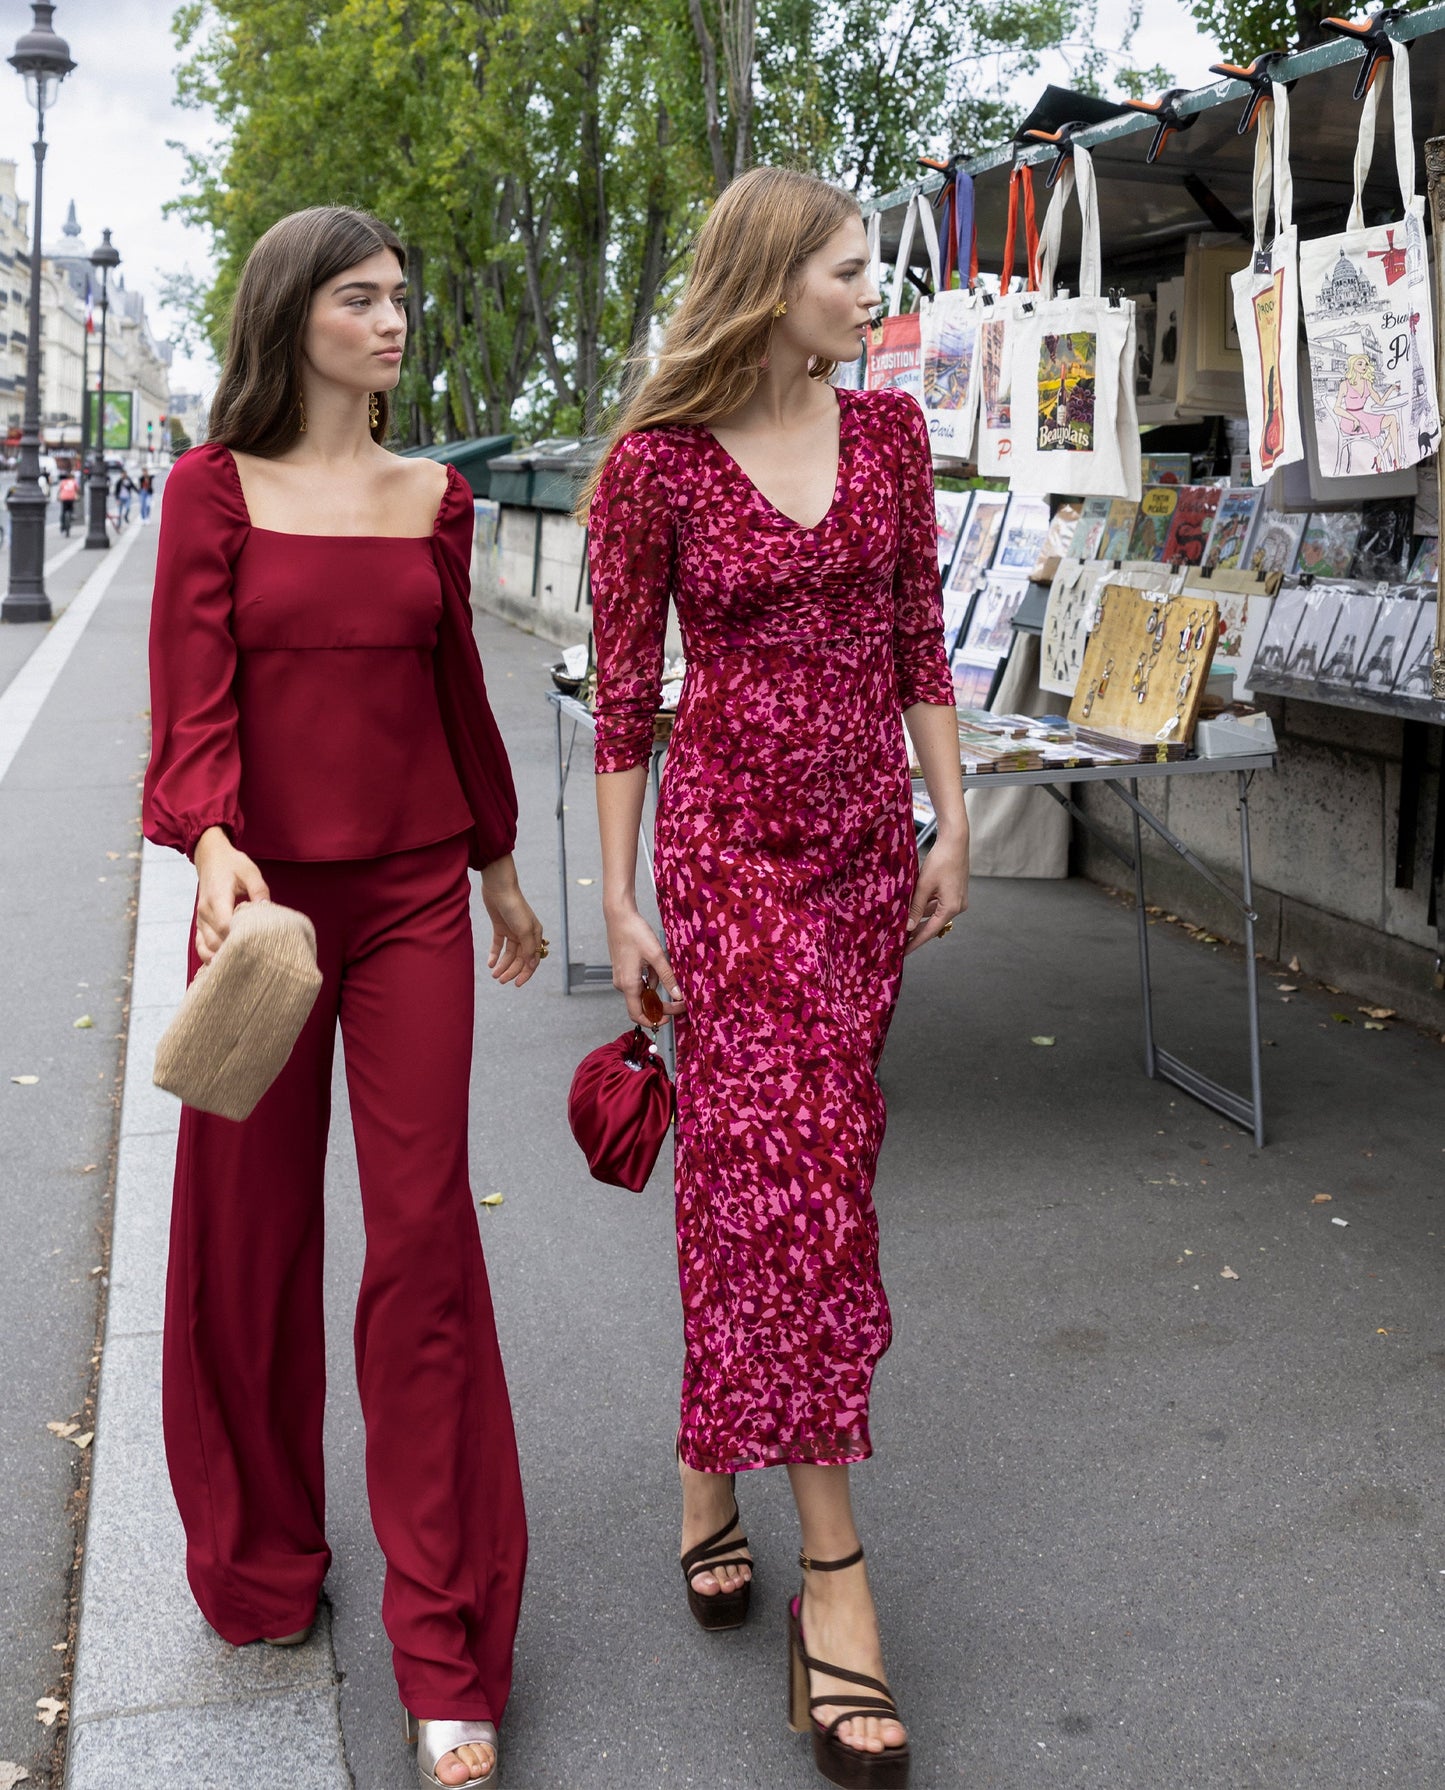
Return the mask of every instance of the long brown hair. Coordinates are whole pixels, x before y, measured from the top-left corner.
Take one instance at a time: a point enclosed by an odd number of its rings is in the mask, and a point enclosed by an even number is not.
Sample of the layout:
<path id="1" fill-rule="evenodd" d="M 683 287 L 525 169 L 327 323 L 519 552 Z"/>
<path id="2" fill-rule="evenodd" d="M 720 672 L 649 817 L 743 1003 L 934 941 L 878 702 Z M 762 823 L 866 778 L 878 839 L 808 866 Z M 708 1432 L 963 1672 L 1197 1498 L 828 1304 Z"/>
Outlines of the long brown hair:
<path id="1" fill-rule="evenodd" d="M 223 369 L 210 411 L 208 437 L 235 450 L 267 457 L 289 450 L 300 433 L 302 341 L 312 296 L 324 283 L 381 250 L 393 252 L 404 274 L 407 259 L 400 238 L 388 225 L 367 213 L 341 206 L 318 206 L 290 214 L 271 226 L 253 246 L 243 266 L 231 312 Z M 370 428 L 374 441 L 384 441 L 390 417 L 389 391 L 375 393 L 378 421 Z"/>
<path id="2" fill-rule="evenodd" d="M 584 522 L 605 462 L 619 439 L 636 430 L 668 424 L 702 423 L 730 414 L 747 402 L 756 388 L 774 321 L 774 307 L 791 293 L 802 264 L 861 210 L 854 197 L 816 176 L 794 170 L 757 167 L 743 174 L 725 189 L 701 228 L 681 302 L 666 331 L 655 368 L 620 410 L 605 451 L 585 487 L 575 513 Z M 816 360 L 809 371 L 813 379 L 828 380 L 837 363 Z M 632 364 L 648 360 L 646 348 L 637 351 Z"/>

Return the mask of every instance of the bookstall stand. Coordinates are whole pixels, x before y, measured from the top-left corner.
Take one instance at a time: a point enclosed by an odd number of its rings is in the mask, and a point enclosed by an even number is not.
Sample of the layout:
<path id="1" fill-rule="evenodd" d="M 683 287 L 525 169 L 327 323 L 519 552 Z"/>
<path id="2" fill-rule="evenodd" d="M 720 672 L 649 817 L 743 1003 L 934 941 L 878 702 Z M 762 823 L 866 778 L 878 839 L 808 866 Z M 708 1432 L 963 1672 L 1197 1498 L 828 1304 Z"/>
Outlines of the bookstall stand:
<path id="1" fill-rule="evenodd" d="M 1256 1146 L 1264 1146 L 1264 1131 L 1255 921 L 1248 792 L 1255 772 L 1276 767 L 1273 753 L 1210 759 L 1182 759 L 1165 762 L 963 774 L 964 789 L 1039 786 L 1132 870 L 1136 897 L 1145 1072 L 1152 1078 L 1167 1080 L 1252 1133 Z M 1243 923 L 1250 1086 L 1249 1096 L 1232 1091 L 1157 1044 L 1154 1036 L 1152 986 L 1144 872 L 1143 827 L 1147 827 L 1237 910 Z M 1238 892 L 1209 868 L 1139 797 L 1140 781 L 1230 773 L 1237 777 L 1241 887 Z M 1061 787 L 1083 783 L 1102 783 L 1132 814 L 1133 852 L 1122 848 Z M 920 851 L 932 842 L 936 824 L 926 803 L 915 809 Z"/>

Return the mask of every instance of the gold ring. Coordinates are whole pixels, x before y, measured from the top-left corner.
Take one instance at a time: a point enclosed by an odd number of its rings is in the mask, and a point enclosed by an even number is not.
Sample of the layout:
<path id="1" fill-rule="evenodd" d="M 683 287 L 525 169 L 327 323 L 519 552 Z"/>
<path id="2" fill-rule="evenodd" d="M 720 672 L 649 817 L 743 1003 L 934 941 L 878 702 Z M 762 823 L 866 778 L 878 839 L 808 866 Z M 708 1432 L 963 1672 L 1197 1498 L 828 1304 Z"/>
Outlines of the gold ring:
<path id="1" fill-rule="evenodd" d="M 942 937 L 947 935 L 952 930 L 953 922 L 951 919 L 940 928 L 937 936 Z"/>
<path id="2" fill-rule="evenodd" d="M 549 945 L 547 939 L 542 938 L 539 954 L 539 959 L 546 958 L 549 954 Z"/>

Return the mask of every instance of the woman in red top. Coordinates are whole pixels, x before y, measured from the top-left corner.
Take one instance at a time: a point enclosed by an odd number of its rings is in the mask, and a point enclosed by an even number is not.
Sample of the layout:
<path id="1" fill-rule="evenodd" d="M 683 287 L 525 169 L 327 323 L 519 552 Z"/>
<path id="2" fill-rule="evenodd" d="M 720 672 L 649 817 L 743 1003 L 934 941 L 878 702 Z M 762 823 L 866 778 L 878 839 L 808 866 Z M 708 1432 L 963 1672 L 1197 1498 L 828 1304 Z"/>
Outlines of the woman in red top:
<path id="1" fill-rule="evenodd" d="M 922 410 L 904 393 L 833 390 L 827 375 L 857 355 L 876 293 L 856 201 L 804 174 L 755 168 L 728 187 L 702 229 L 689 282 L 652 373 L 624 413 L 589 504 L 598 679 L 596 764 L 613 981 L 641 1020 L 644 989 L 659 986 L 677 1020 L 677 1233 L 686 1349 L 678 1442 L 683 1488 L 682 1561 L 694 1613 L 705 1628 L 735 1627 L 746 1615 L 752 1570 L 732 1485 L 736 1472 L 785 1464 L 801 1520 L 805 1585 L 792 1607 L 792 1723 L 812 1730 L 815 1762 L 833 1784 L 884 1788 L 907 1782 L 908 1744 L 885 1680 L 876 1620 L 850 1504 L 849 1466 L 868 1457 L 870 1378 L 891 1336 L 871 1190 L 885 1117 L 875 1072 L 899 990 L 904 956 L 947 931 L 966 900 L 967 838 L 951 680 L 945 655 L 930 452 Z M 688 663 L 657 816 L 654 865 L 668 953 L 639 914 L 634 889 L 639 822 L 658 699 L 669 601 L 676 605 Z M 919 871 L 902 712 L 938 816 L 937 843 Z"/>
<path id="2" fill-rule="evenodd" d="M 147 838 L 193 856 L 199 880 L 191 975 L 220 948 L 237 901 L 274 898 L 311 916 L 325 983 L 284 1073 L 241 1125 L 184 1107 L 177 1156 L 165 1327 L 163 1399 L 168 1463 L 186 1534 L 189 1579 L 203 1615 L 230 1643 L 305 1641 L 330 1559 L 323 1523 L 323 1180 L 336 1025 L 340 1020 L 368 1241 L 354 1334 L 372 1519 L 387 1565 L 383 1615 L 424 1783 L 454 1785 L 492 1782 L 521 1594 L 526 1538 L 517 1452 L 468 1176 L 467 1127 L 474 995 L 468 864 L 480 869 L 494 979 L 521 987 L 546 949 L 512 863 L 517 806 L 505 751 L 490 712 L 469 613 L 472 493 L 453 468 L 395 457 L 382 446 L 406 337 L 405 252 L 392 230 L 361 213 L 330 206 L 287 216 L 256 243 L 241 276 L 208 441 L 175 464 L 165 490 L 151 633 L 153 745 L 143 804 Z"/>

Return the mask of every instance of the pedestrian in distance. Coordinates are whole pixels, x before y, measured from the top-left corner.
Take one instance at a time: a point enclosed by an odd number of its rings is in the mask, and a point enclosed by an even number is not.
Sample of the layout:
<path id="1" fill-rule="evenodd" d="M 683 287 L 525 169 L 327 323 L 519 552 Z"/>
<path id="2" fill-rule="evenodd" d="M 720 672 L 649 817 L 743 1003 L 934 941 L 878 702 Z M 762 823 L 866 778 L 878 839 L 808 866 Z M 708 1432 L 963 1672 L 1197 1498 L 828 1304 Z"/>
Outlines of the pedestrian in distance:
<path id="1" fill-rule="evenodd" d="M 278 900 L 312 918 L 324 981 L 315 1007 L 282 1074 L 242 1124 L 183 1108 L 175 1179 L 164 1347 L 163 1398 L 168 1464 L 186 1535 L 189 1581 L 204 1617 L 231 1644 L 303 1642 L 331 1559 L 323 1523 L 323 1181 L 336 1024 L 342 1029 L 367 1241 L 354 1333 L 372 1523 L 387 1564 L 382 1614 L 423 1784 L 493 1784 L 527 1552 L 516 1442 L 468 1173 L 468 1103 L 475 1002 L 468 864 L 480 870 L 493 980 L 521 988 L 547 949 L 514 867 L 517 801 L 473 636 L 469 595 L 473 494 L 454 468 L 393 455 L 384 445 L 407 337 L 406 252 L 390 227 L 356 210 L 322 206 L 282 218 L 257 241 L 241 272 L 207 438 L 170 470 L 161 522 L 151 636 L 153 747 L 143 800 L 147 837 L 193 856 L 199 879 L 190 974 L 222 948 L 238 900 Z"/>
<path id="2" fill-rule="evenodd" d="M 140 473 L 137 483 L 139 501 L 140 519 L 143 524 L 149 522 L 154 490 L 154 475 L 148 468 Z"/>
<path id="3" fill-rule="evenodd" d="M 68 472 L 61 477 L 57 491 L 60 513 L 59 525 L 61 534 L 68 537 L 70 533 L 79 490 L 78 483 L 73 473 Z"/>
<path id="4" fill-rule="evenodd" d="M 623 410 L 601 469 L 578 511 L 589 519 L 597 672 L 595 761 L 612 977 L 635 1021 L 668 1016 L 677 1028 L 676 1198 L 685 1355 L 677 1448 L 682 1486 L 681 1562 L 693 1615 L 706 1630 L 736 1627 L 749 1613 L 753 1570 L 734 1491 L 736 1473 L 786 1465 L 801 1525 L 803 1586 L 789 1605 L 791 1725 L 811 1734 L 815 1765 L 831 1784 L 894 1790 L 908 1781 L 909 1743 L 886 1679 L 877 1621 L 851 1505 L 849 1467 L 869 1457 L 870 1379 L 891 1335 L 871 1192 L 885 1115 L 875 1071 L 899 991 L 904 957 L 947 932 L 967 901 L 967 841 L 952 685 L 944 648 L 931 458 L 923 413 L 904 393 L 834 390 L 829 374 L 858 356 L 877 295 L 860 211 L 852 197 L 808 174 L 755 168 L 729 185 L 702 228 L 683 296 L 652 370 Z M 636 907 L 635 863 L 670 601 L 677 609 L 688 664 L 656 816 L 653 862 L 666 949 Z M 901 710 L 938 816 L 937 843 L 919 871 Z"/>
<path id="5" fill-rule="evenodd" d="M 112 493 L 116 501 L 118 527 L 124 527 L 129 521 L 131 505 L 136 488 L 128 472 L 123 469 L 118 475 Z"/>

